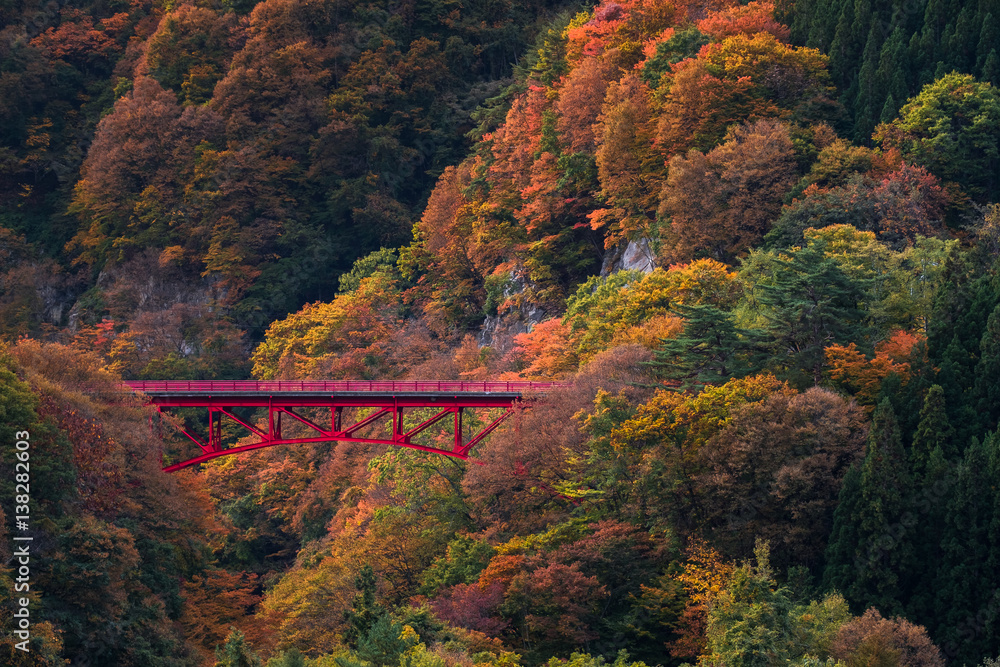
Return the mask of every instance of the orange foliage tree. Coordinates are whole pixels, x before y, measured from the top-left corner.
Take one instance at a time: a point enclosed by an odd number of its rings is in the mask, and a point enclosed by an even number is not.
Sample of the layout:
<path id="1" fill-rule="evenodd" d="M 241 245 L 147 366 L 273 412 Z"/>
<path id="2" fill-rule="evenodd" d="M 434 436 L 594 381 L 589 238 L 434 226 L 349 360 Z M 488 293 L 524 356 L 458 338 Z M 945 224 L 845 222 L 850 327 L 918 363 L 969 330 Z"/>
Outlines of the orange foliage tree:
<path id="1" fill-rule="evenodd" d="M 694 23 L 699 30 L 719 41 L 736 34 L 754 35 L 758 33 L 769 33 L 782 42 L 788 43 L 790 29 L 774 19 L 775 4 L 766 0 L 755 0 L 744 5 L 725 8 L 717 12 L 712 13 Z"/>
<path id="2" fill-rule="evenodd" d="M 632 239 L 650 234 L 653 217 L 657 187 L 663 172 L 662 160 L 652 150 L 654 127 L 648 87 L 636 75 L 629 75 L 610 86 L 596 127 L 598 147 L 596 157 L 601 190 L 600 195 L 606 206 L 591 213 L 589 218 L 592 228 L 602 230 L 605 235 L 605 247 L 609 249 L 623 239 Z"/>
<path id="3" fill-rule="evenodd" d="M 890 337 L 875 346 L 875 356 L 870 359 L 861 352 L 853 342 L 845 346 L 837 344 L 825 347 L 826 362 L 831 378 L 852 393 L 861 404 L 872 410 L 876 403 L 884 380 L 891 374 L 898 375 L 904 384 L 911 378 L 911 363 L 919 360 L 915 355 L 926 355 L 924 344 L 927 339 L 921 334 L 897 330 Z"/>
<path id="4" fill-rule="evenodd" d="M 671 221 L 662 253 L 674 262 L 705 253 L 720 261 L 730 261 L 760 241 L 779 212 L 781 199 L 794 183 L 797 177 L 791 138 L 785 125 L 775 120 L 759 120 L 734 129 L 726 142 L 705 155 L 693 149 L 685 157 L 675 156 L 670 162 L 669 176 L 661 197 L 660 214 Z"/>
<path id="5" fill-rule="evenodd" d="M 678 625 L 679 637 L 666 646 L 674 658 L 694 658 L 700 656 L 706 645 L 707 614 L 709 606 L 724 589 L 734 569 L 733 565 L 723 560 L 720 554 L 700 538 L 691 537 L 685 550 L 685 563 L 682 570 L 673 577 L 684 586 L 689 598 Z"/>
<path id="6" fill-rule="evenodd" d="M 826 65 L 827 59 L 815 49 L 788 47 L 768 32 L 751 35 L 738 34 L 702 48 L 697 58 L 687 59 L 673 66 L 672 83 L 664 100 L 657 133 L 658 147 L 668 155 L 693 147 L 703 151 L 709 150 L 722 140 L 729 126 L 753 117 L 790 117 L 807 118 L 826 113 L 831 91 Z"/>
<path id="7" fill-rule="evenodd" d="M 256 575 L 234 573 L 223 570 L 206 570 L 203 575 L 196 575 L 183 583 L 184 612 L 180 621 L 190 639 L 197 644 L 206 660 L 212 657 L 215 648 L 223 643 L 234 625 L 246 633 L 251 623 L 250 613 L 261 597 L 253 592 L 257 585 Z"/>

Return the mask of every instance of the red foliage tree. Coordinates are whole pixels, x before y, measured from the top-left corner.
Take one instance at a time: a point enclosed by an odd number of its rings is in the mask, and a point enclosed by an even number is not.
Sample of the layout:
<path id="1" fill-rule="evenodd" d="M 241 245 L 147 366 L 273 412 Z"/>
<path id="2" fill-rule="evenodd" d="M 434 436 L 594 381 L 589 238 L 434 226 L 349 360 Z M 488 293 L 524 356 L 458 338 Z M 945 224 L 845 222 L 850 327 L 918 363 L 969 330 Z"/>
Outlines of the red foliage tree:
<path id="1" fill-rule="evenodd" d="M 494 582 L 484 588 L 477 584 L 457 584 L 447 589 L 430 603 L 431 608 L 439 618 L 456 626 L 478 631 L 493 637 L 499 636 L 508 626 L 509 622 L 498 617 L 497 613 L 504 597 L 504 585 L 498 581 Z"/>
<path id="2" fill-rule="evenodd" d="M 699 30 L 719 41 L 731 36 L 739 34 L 752 35 L 763 32 L 772 33 L 778 40 L 788 43 L 790 32 L 788 27 L 783 25 L 774 19 L 775 3 L 765 0 L 755 0 L 744 5 L 726 8 L 714 13 L 709 14 L 695 24 Z"/>

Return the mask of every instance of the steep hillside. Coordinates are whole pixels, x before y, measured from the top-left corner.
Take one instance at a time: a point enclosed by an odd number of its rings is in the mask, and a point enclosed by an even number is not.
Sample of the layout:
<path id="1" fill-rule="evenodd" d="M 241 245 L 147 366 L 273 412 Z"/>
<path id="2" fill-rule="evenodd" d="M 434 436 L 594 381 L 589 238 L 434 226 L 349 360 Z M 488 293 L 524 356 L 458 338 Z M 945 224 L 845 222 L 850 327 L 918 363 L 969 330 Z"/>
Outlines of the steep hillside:
<path id="1" fill-rule="evenodd" d="M 0 606 L 16 610 L 10 517 L 18 515 L 16 431 L 32 433 L 33 654 L 17 650 L 7 613 L 0 650 L 10 664 L 404 667 L 645 667 L 652 665 L 995 666 L 1000 645 L 1000 207 L 1000 99 L 993 4 L 921 0 L 906 3 L 624 0 L 583 7 L 481 0 L 376 4 L 319 0 L 267 0 L 259 3 L 5 6 L 0 45 L 0 337 L 0 455 L 11 472 L 1 483 Z M 158 471 L 158 454 L 182 439 L 118 387 L 121 378 L 245 379 L 556 379 L 565 384 L 520 406 L 466 460 L 364 442 L 306 443 L 222 457 L 171 477 Z M 228 445 L 257 442 L 227 422 L 219 437 Z M 179 410 L 176 422 L 201 433 L 204 417 Z M 464 427 L 478 428 L 494 417 L 469 410 Z M 315 435 L 295 419 L 284 435 Z M 445 424 L 425 437 L 455 437 Z"/>

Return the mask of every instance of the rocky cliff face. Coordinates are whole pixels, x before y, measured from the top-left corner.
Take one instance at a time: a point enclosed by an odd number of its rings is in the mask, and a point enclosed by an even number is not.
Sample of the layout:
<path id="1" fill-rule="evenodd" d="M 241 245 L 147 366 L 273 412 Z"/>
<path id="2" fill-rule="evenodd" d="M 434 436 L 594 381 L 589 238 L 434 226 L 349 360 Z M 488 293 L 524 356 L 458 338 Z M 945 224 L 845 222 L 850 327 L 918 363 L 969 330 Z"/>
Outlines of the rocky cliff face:
<path id="1" fill-rule="evenodd" d="M 630 241 L 620 244 L 606 254 L 602 266 L 600 276 L 605 277 L 621 270 L 639 270 L 649 274 L 655 267 L 655 253 L 651 248 L 648 239 L 643 238 L 636 241 Z"/>
<path id="2" fill-rule="evenodd" d="M 529 331 L 537 324 L 554 315 L 536 304 L 526 304 L 510 312 L 485 318 L 477 339 L 480 346 L 487 346 L 502 354 L 513 348 L 513 339 L 517 334 Z M 605 277 L 621 270 L 637 270 L 647 273 L 652 272 L 656 266 L 654 253 L 647 238 L 620 244 L 605 255 L 601 270 L 601 276 Z M 520 278 L 512 278 L 510 290 L 503 296 L 510 297 L 528 288 L 526 282 Z"/>

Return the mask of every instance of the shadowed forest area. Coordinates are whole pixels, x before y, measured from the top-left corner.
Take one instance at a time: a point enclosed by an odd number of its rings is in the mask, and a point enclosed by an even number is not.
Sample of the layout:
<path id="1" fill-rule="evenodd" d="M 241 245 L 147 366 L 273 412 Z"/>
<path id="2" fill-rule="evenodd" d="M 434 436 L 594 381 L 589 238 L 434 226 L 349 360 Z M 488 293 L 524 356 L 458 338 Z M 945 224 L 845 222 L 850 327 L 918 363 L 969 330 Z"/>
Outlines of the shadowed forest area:
<path id="1" fill-rule="evenodd" d="M 598 4 L 533 0 L 0 0 L 0 504 L 0 665 L 276 667 L 926 667 L 999 665 L 1000 630 L 1000 6 L 993 0 L 604 0 Z M 263 448 L 165 475 L 160 456 L 184 440 L 121 381 L 243 379 L 270 380 L 561 380 L 563 385 L 525 402 L 465 460 L 354 441 Z M 31 591 L 15 593 L 18 498 L 30 476 Z M 30 651 L 19 648 L 14 613 L 28 595 Z M 13 446 L 30 432 L 30 474 Z M 247 433 L 227 422 L 221 436 L 233 446 Z M 174 416 L 194 431 L 206 427 L 193 412 Z"/>

